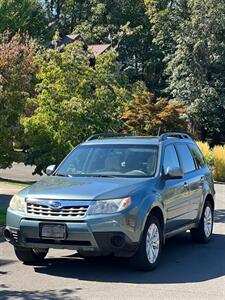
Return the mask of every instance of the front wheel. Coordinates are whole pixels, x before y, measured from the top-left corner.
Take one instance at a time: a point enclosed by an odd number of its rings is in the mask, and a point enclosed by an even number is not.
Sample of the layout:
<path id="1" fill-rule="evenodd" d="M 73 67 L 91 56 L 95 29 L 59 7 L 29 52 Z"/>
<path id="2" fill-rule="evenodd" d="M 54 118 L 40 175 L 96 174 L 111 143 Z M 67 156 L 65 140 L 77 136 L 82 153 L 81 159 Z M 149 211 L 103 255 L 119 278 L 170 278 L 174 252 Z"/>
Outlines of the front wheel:
<path id="1" fill-rule="evenodd" d="M 163 238 L 162 227 L 157 217 L 153 216 L 150 216 L 149 220 L 147 222 L 144 230 L 142 239 L 138 250 L 135 254 L 130 260 L 132 266 L 136 269 L 144 271 L 149 271 L 155 269 L 159 263 L 162 250 L 163 242 Z"/>
<path id="2" fill-rule="evenodd" d="M 208 243 L 211 238 L 213 230 L 213 209 L 211 203 L 208 201 L 207 200 L 204 206 L 202 214 L 201 219 L 197 228 L 191 229 L 191 234 L 193 241 L 203 243 Z"/>
<path id="3" fill-rule="evenodd" d="M 48 252 L 48 249 L 36 249 L 21 247 L 14 247 L 15 253 L 18 259 L 26 264 L 32 264 L 41 263 L 44 259 Z"/>

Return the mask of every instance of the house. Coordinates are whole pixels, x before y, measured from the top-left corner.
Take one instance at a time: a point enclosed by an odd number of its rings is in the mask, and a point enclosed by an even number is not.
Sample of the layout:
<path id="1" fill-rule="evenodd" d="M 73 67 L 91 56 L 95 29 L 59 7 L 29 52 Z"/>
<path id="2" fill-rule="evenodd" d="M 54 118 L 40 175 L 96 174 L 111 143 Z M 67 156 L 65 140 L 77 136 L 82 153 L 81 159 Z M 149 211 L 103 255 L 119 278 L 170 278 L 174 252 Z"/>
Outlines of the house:
<path id="1" fill-rule="evenodd" d="M 111 44 L 100 44 L 88 45 L 84 38 L 79 34 L 70 34 L 64 36 L 57 41 L 56 42 L 56 47 L 60 47 L 64 45 L 66 46 L 66 45 L 79 41 L 83 42 L 85 51 L 86 50 L 88 50 L 93 53 L 94 57 L 96 57 L 100 55 L 109 50 L 110 50 L 111 46 Z"/>

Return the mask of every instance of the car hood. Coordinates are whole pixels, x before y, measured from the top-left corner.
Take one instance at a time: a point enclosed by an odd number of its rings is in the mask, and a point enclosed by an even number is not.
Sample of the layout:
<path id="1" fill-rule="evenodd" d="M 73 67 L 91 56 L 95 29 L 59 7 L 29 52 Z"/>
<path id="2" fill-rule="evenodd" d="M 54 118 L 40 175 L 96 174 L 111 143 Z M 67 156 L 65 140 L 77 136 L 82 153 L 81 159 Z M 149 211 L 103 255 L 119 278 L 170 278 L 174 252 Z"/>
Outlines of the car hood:
<path id="1" fill-rule="evenodd" d="M 104 178 L 82 177 L 72 177 L 74 178 L 52 176 L 38 182 L 27 188 L 22 191 L 23 196 L 28 197 L 44 199 L 61 199 L 70 200 L 74 199 L 85 200 L 110 199 L 115 198 L 125 197 L 130 195 L 137 190 L 141 189 L 146 183 L 149 187 L 149 182 L 153 179 L 145 178 Z"/>

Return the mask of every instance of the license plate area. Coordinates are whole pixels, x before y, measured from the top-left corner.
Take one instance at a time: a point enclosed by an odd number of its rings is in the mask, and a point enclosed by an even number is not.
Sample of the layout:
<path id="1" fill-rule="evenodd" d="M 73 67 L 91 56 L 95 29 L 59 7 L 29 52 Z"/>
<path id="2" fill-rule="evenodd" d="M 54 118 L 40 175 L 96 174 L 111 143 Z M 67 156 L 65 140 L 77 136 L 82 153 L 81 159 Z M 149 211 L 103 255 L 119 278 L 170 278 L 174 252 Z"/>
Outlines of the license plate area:
<path id="1" fill-rule="evenodd" d="M 61 240 L 66 238 L 66 234 L 67 232 L 66 228 L 66 224 L 50 223 L 41 223 L 39 227 L 39 229 L 40 237 L 44 239 L 59 239 Z"/>

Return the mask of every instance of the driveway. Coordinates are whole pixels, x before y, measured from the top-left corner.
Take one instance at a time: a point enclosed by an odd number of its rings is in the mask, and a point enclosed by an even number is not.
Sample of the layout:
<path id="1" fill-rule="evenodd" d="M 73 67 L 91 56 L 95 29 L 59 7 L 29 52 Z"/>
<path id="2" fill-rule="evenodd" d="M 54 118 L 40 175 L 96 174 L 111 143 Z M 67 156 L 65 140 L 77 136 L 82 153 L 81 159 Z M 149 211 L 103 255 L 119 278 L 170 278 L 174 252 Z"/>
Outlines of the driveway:
<path id="1" fill-rule="evenodd" d="M 7 179 L 14 181 L 29 182 L 40 180 L 44 176 L 35 175 L 31 174 L 34 172 L 35 167 L 31 166 L 26 166 L 22 163 L 13 163 L 12 167 L 10 168 L 4 169 L 0 169 L 0 178 Z"/>
<path id="2" fill-rule="evenodd" d="M 159 268 L 153 272 L 145 273 L 133 271 L 126 263 L 125 259 L 95 259 L 89 262 L 77 257 L 75 252 L 62 250 L 51 250 L 45 263 L 40 266 L 26 266 L 16 260 L 12 246 L 4 242 L 0 242 L 0 300 L 14 299 L 130 299 L 225 299 L 225 185 L 216 185 L 217 195 L 214 235 L 212 241 L 206 245 L 192 243 L 189 232 L 167 240 Z"/>

